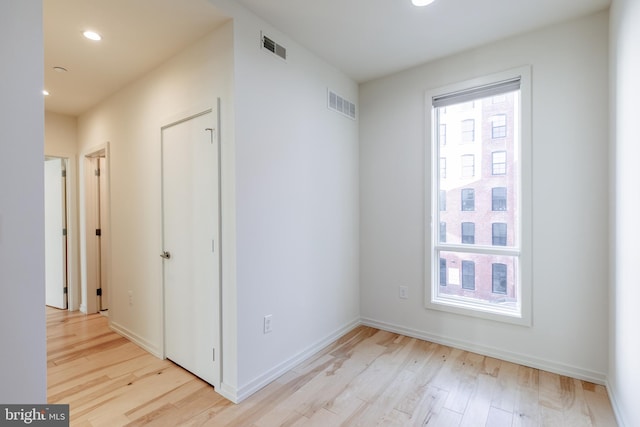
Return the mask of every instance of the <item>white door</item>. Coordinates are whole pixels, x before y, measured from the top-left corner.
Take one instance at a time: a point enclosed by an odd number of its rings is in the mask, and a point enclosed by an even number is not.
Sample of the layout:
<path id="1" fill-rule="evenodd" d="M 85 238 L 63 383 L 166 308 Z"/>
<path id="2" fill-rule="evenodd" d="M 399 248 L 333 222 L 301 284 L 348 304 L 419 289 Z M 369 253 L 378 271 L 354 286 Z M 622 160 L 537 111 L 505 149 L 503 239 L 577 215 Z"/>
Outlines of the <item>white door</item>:
<path id="1" fill-rule="evenodd" d="M 106 240 L 109 235 L 107 216 L 108 201 L 107 194 L 107 186 L 106 179 L 107 175 L 106 166 L 106 157 L 97 157 L 96 162 L 98 171 L 97 178 L 97 222 L 97 229 L 101 230 L 97 237 L 98 253 L 97 265 L 98 263 L 98 279 L 99 299 L 98 308 L 102 311 L 108 310 L 108 297 L 109 287 L 107 269 L 107 258 Z"/>
<path id="2" fill-rule="evenodd" d="M 219 342 L 220 338 L 219 273 L 219 181 L 218 144 L 213 134 L 214 114 L 210 111 L 162 128 L 163 259 L 165 322 L 165 351 L 166 357 L 215 386 L 219 385 Z"/>
<path id="3" fill-rule="evenodd" d="M 45 181 L 44 185 L 45 193 L 45 267 L 46 305 L 63 309 L 67 309 L 66 280 L 66 221 L 65 184 L 63 158 L 45 159 L 44 170 Z"/>

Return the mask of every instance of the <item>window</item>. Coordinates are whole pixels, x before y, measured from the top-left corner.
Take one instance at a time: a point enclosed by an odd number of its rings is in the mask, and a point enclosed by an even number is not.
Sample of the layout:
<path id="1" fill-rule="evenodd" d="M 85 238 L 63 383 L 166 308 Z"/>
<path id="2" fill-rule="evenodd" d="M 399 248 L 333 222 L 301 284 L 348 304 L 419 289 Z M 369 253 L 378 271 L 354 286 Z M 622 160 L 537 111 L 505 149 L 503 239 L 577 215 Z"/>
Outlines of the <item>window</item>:
<path id="1" fill-rule="evenodd" d="M 473 142 L 475 139 L 475 119 L 466 119 L 461 122 L 462 138 L 462 142 Z"/>
<path id="2" fill-rule="evenodd" d="M 475 244 L 475 223 L 471 222 L 463 222 L 461 225 L 461 243 L 466 244 Z"/>
<path id="3" fill-rule="evenodd" d="M 507 223 L 492 223 L 492 245 L 497 246 L 507 246 Z"/>
<path id="4" fill-rule="evenodd" d="M 441 157 L 440 160 L 440 176 L 442 179 L 446 179 L 447 166 L 447 162 L 445 157 Z"/>
<path id="5" fill-rule="evenodd" d="M 491 123 L 492 127 L 491 130 L 492 139 L 501 138 L 506 138 L 506 128 L 507 130 L 506 121 L 506 115 L 502 114 L 500 115 L 496 115 L 491 118 Z"/>
<path id="6" fill-rule="evenodd" d="M 499 294 L 507 294 L 507 265 L 499 263 L 493 263 L 492 266 L 492 292 Z"/>
<path id="7" fill-rule="evenodd" d="M 446 211 L 446 190 L 440 190 L 439 195 L 439 206 L 440 211 Z"/>
<path id="8" fill-rule="evenodd" d="M 461 176 L 466 178 L 470 177 L 474 177 L 475 173 L 475 156 L 472 154 L 466 154 L 461 156 L 462 169 Z"/>
<path id="9" fill-rule="evenodd" d="M 475 290 L 475 264 L 473 261 L 469 261 L 463 260 L 462 263 L 462 288 L 469 290 Z"/>
<path id="10" fill-rule="evenodd" d="M 445 145 L 446 145 L 446 124 L 440 124 L 439 129 L 439 140 L 440 144 Z"/>
<path id="11" fill-rule="evenodd" d="M 531 95 L 530 66 L 475 79 L 427 92 L 427 123 L 431 137 L 431 166 L 427 167 L 428 190 L 431 196 L 432 214 L 425 217 L 430 247 L 427 265 L 425 304 L 426 308 L 523 325 L 530 325 L 532 309 L 531 288 L 532 265 L 531 250 Z M 448 144 L 445 148 L 439 140 L 442 134 L 440 124 L 461 123 L 462 141 L 475 141 L 473 145 Z M 440 178 L 439 159 L 446 155 L 449 160 L 449 166 L 460 167 L 461 177 L 450 174 L 447 179 Z M 459 195 L 461 207 L 444 212 L 445 201 L 441 196 L 442 192 Z M 475 122 L 481 117 L 490 117 L 491 133 L 487 132 L 475 134 Z M 500 138 L 500 150 L 495 150 L 495 138 Z M 475 190 L 479 190 L 480 200 L 476 203 Z M 467 109 L 471 102 L 474 110 Z M 446 117 L 441 111 L 446 107 Z"/>
<path id="12" fill-rule="evenodd" d="M 462 189 L 461 194 L 461 211 L 475 211 L 475 193 L 474 189 L 466 189 Z"/>
<path id="13" fill-rule="evenodd" d="M 492 175 L 505 175 L 507 170 L 507 166 L 506 153 L 505 151 L 497 151 L 492 153 Z"/>
<path id="14" fill-rule="evenodd" d="M 492 190 L 492 211 L 507 211 L 507 191 L 506 187 L 493 187 Z"/>

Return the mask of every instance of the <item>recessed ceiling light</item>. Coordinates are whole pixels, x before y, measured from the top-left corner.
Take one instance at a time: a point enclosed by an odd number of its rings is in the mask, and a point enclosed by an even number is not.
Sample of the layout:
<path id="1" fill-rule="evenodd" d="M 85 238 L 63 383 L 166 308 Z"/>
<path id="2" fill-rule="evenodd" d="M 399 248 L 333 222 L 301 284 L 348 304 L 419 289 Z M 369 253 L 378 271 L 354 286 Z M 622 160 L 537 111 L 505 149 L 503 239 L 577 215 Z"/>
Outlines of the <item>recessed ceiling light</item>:
<path id="1" fill-rule="evenodd" d="M 103 38 L 99 34 L 93 31 L 84 31 L 83 34 L 84 37 L 91 40 L 95 41 L 99 41 Z"/>
<path id="2" fill-rule="evenodd" d="M 66 68 L 58 66 L 54 66 L 53 69 L 54 71 L 64 73 L 62 72 L 67 72 L 68 70 Z"/>
<path id="3" fill-rule="evenodd" d="M 426 6 L 434 2 L 434 0 L 412 0 L 413 5 L 421 7 L 422 6 Z"/>
<path id="4" fill-rule="evenodd" d="M 42 90 L 42 94 L 45 96 L 48 96 L 49 94 L 50 93 L 46 90 Z"/>

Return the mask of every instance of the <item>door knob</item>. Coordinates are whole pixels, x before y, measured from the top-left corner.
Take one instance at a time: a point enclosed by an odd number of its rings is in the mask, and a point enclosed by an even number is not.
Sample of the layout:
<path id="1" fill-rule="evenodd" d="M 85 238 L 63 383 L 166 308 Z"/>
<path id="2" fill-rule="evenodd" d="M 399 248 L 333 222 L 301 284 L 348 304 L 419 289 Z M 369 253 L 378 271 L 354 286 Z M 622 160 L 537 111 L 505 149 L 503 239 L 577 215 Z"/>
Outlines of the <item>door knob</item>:
<path id="1" fill-rule="evenodd" d="M 166 251 L 163 251 L 163 252 L 160 256 L 165 259 L 170 259 L 171 257 L 171 256 L 170 252 Z"/>

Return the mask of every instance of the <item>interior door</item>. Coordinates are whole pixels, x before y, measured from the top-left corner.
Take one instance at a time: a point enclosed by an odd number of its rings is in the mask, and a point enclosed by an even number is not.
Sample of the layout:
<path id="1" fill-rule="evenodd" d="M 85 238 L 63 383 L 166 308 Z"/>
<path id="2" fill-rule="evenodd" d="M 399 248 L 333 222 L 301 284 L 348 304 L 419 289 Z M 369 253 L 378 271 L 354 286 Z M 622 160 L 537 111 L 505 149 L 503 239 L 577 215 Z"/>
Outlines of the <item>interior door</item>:
<path id="1" fill-rule="evenodd" d="M 162 170 L 163 222 L 163 266 L 165 321 L 165 356 L 215 386 L 219 385 L 219 358 L 215 350 L 220 338 L 219 274 L 220 270 L 219 253 L 219 178 L 218 147 L 214 134 L 214 113 L 209 111 L 162 128 Z"/>
<path id="2" fill-rule="evenodd" d="M 67 275 L 66 264 L 66 186 L 63 159 L 58 158 L 45 159 L 44 168 L 45 181 L 44 185 L 45 193 L 45 269 L 46 305 L 62 309 L 67 309 L 67 288 L 66 279 Z"/>
<path id="3" fill-rule="evenodd" d="M 108 310 L 109 292 L 108 272 L 107 267 L 108 263 L 107 256 L 106 240 L 109 235 L 107 211 L 108 207 L 107 188 L 107 180 L 106 157 L 98 157 L 96 160 L 98 173 L 97 176 L 97 229 L 101 230 L 97 237 L 98 251 L 98 257 L 97 261 L 98 267 L 98 289 L 100 289 L 98 309 L 102 311 Z"/>

